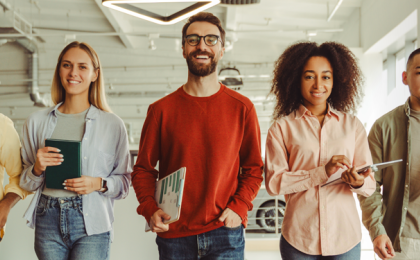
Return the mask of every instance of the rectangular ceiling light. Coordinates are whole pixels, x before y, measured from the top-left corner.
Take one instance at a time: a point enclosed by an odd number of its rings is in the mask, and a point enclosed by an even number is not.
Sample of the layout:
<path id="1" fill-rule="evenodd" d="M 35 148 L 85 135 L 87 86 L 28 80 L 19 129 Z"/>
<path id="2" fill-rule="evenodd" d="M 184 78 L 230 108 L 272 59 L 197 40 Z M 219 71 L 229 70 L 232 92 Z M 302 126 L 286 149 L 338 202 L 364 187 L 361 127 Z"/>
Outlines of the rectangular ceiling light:
<path id="1" fill-rule="evenodd" d="M 148 21 L 163 25 L 167 25 L 174 24 L 220 3 L 220 0 L 102 0 L 102 4 L 107 7 Z M 189 2 L 196 2 L 190 6 L 171 15 L 167 16 L 163 16 L 132 5 L 132 4 L 145 3 L 160 3 L 164 4 L 170 2 L 170 3 Z"/>

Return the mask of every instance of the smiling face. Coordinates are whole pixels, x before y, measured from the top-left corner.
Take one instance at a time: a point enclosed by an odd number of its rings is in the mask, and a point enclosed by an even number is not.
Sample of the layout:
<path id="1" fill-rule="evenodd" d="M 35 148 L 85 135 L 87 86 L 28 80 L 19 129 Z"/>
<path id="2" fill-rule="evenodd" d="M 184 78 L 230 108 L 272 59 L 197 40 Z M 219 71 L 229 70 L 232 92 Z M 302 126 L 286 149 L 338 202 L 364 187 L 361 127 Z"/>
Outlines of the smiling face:
<path id="1" fill-rule="evenodd" d="M 412 98 L 416 99 L 418 104 L 420 104 L 420 54 L 416 54 L 409 63 L 406 72 L 403 72 L 403 82 L 404 84 L 409 86 L 410 93 Z"/>
<path id="2" fill-rule="evenodd" d="M 61 61 L 59 72 L 61 83 L 65 90 L 67 96 L 77 96 L 79 95 L 87 98 L 89 93 L 89 88 L 92 82 L 96 81 L 98 74 L 98 70 L 94 68 L 92 61 L 88 54 L 83 50 L 79 48 L 70 48 L 64 55 Z"/>
<path id="3" fill-rule="evenodd" d="M 204 77 L 209 75 L 215 72 L 217 65 L 218 61 L 223 57 L 224 49 L 220 41 L 216 45 L 212 46 L 207 46 L 202 38 L 199 43 L 199 44 L 195 46 L 191 46 L 186 42 L 183 47 L 183 55 L 187 62 L 188 67 L 190 72 L 194 75 Z M 195 34 L 201 36 L 212 35 L 216 35 L 220 37 L 220 32 L 217 26 L 213 24 L 206 22 L 194 22 L 188 27 L 186 35 L 190 35 Z"/>
<path id="4" fill-rule="evenodd" d="M 309 59 L 304 66 L 302 75 L 301 80 L 301 93 L 303 97 L 303 102 L 305 107 L 311 110 L 311 108 L 322 106 L 326 107 L 327 100 L 331 93 L 333 86 L 333 70 L 329 61 L 324 57 L 313 56 Z"/>

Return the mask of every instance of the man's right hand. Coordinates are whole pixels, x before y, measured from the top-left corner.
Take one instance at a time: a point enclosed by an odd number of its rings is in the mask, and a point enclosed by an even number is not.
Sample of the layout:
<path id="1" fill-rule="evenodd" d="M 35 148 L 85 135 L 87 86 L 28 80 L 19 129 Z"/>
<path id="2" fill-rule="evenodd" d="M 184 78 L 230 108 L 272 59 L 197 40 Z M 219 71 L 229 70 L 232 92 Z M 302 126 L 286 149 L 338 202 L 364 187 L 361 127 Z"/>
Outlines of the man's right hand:
<path id="1" fill-rule="evenodd" d="M 380 258 L 384 260 L 393 258 L 395 256 L 395 252 L 393 248 L 392 243 L 388 236 L 387 237 L 386 233 L 375 238 L 373 242 L 374 250 L 374 251 Z"/>
<path id="2" fill-rule="evenodd" d="M 36 161 L 33 170 L 33 174 L 37 176 L 39 176 L 45 171 L 47 166 L 53 166 L 60 165 L 63 161 L 63 155 L 59 154 L 60 150 L 56 148 L 50 147 L 45 147 L 40 149 L 39 150 L 38 148 Z M 48 153 L 51 152 L 53 153 Z"/>
<path id="3" fill-rule="evenodd" d="M 169 224 L 164 224 L 163 221 L 171 219 L 171 216 L 167 214 L 161 209 L 159 209 L 153 214 L 150 220 L 149 225 L 151 229 L 152 232 L 165 232 L 169 230 Z"/>
<path id="4" fill-rule="evenodd" d="M 334 157 L 333 155 L 329 162 L 325 165 L 325 169 L 328 176 L 329 177 L 335 173 L 340 169 L 346 169 L 346 166 L 349 170 L 351 167 L 351 163 L 349 159 L 344 155 L 335 155 Z"/>

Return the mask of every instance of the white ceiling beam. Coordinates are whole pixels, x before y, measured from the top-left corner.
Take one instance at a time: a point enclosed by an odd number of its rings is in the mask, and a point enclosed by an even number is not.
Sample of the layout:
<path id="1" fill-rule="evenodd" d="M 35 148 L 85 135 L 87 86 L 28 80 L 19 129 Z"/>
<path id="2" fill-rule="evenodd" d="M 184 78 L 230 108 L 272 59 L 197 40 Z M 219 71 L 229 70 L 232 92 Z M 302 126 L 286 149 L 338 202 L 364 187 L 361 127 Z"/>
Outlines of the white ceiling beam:
<path id="1" fill-rule="evenodd" d="M 227 8 L 226 6 L 225 21 L 225 28 L 228 30 L 235 31 L 237 28 L 237 7 L 233 6 L 228 6 Z"/>
<path id="2" fill-rule="evenodd" d="M 95 0 L 96 3 L 103 13 L 109 22 L 116 32 L 120 32 L 127 33 L 132 31 L 132 29 L 128 19 L 124 20 L 113 11 L 112 11 L 108 8 L 102 5 L 102 1 L 100 0 Z M 133 49 L 134 47 L 134 43 L 133 38 L 134 37 L 122 34 L 119 37 L 125 46 L 126 48 Z"/>

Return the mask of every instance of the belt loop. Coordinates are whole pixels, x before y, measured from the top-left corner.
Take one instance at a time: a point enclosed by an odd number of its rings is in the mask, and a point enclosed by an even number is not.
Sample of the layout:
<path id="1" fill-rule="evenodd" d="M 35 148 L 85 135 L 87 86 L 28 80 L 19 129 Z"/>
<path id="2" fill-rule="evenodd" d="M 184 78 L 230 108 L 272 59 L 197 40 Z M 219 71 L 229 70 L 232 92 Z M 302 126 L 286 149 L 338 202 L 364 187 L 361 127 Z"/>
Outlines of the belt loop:
<path id="1" fill-rule="evenodd" d="M 49 195 L 47 198 L 47 208 L 51 208 L 52 207 L 51 202 L 51 198 Z"/>

